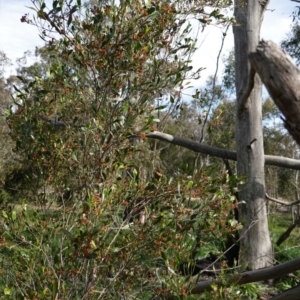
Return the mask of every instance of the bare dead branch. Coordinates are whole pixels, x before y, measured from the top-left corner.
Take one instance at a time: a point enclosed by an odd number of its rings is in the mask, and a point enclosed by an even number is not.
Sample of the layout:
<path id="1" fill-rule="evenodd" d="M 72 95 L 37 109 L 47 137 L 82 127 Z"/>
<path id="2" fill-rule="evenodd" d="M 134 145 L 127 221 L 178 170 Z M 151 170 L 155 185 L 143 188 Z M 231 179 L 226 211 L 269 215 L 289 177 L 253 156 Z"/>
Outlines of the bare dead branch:
<path id="1" fill-rule="evenodd" d="M 265 192 L 266 199 L 267 199 L 280 204 L 283 205 L 288 206 L 292 206 L 300 203 L 300 200 L 292 201 L 294 202 L 287 202 L 279 200 L 275 198 L 271 197 L 266 193 Z"/>
<path id="2" fill-rule="evenodd" d="M 284 116 L 283 120 L 286 128 L 297 143 L 300 144 L 300 88 L 299 90 L 300 82 L 300 71 L 294 64 L 290 56 L 272 41 L 266 41 L 262 40 L 257 47 L 255 52 L 249 54 L 249 59 L 251 64 L 259 75 L 273 100 Z"/>
<path id="3" fill-rule="evenodd" d="M 157 139 L 163 141 L 176 145 L 189 149 L 196 152 L 200 152 L 200 153 L 231 160 L 236 161 L 237 157 L 236 152 L 220 148 L 210 146 L 206 145 L 184 138 L 175 136 L 157 131 L 152 132 L 145 135 L 149 138 Z M 300 170 L 300 160 L 293 159 L 275 156 L 269 155 L 265 155 L 265 164 L 270 165 L 287 168 L 291 169 Z"/>
<path id="4" fill-rule="evenodd" d="M 237 160 L 236 152 L 220 148 L 202 144 L 185 138 L 175 136 L 161 132 L 155 131 L 146 134 L 147 138 L 157 139 L 163 141 L 189 149 L 196 152 L 235 161 Z M 265 164 L 270 165 L 287 168 L 291 169 L 300 170 L 300 160 L 293 159 L 282 157 L 269 155 L 265 155 Z M 44 120 L 54 126 L 57 126 L 62 128 L 73 125 L 73 121 L 62 121 L 40 115 L 40 119 Z M 83 127 L 86 125 L 79 125 L 79 127 Z"/>
<path id="5" fill-rule="evenodd" d="M 219 148 L 206 145 L 184 138 L 179 137 L 164 133 L 156 131 L 155 131 L 148 133 L 146 136 L 149 138 L 157 139 L 163 141 L 176 145 L 204 154 L 206 154 L 226 159 L 235 160 L 236 160 L 236 152 Z"/>
<path id="6" fill-rule="evenodd" d="M 297 300 L 299 299 L 300 291 L 300 285 L 297 286 L 286 291 L 270 299 L 273 300 L 287 300 L 285 299 L 292 300 Z"/>
<path id="7" fill-rule="evenodd" d="M 244 272 L 239 274 L 234 275 L 229 279 L 227 280 L 226 285 L 231 285 L 233 284 L 240 285 L 253 282 L 258 282 L 281 277 L 293 272 L 300 270 L 300 258 L 297 258 L 288 262 L 272 267 L 257 270 L 253 271 Z M 207 280 L 209 281 L 200 282 L 195 285 L 191 292 L 193 294 L 200 294 L 206 291 L 212 291 L 212 285 L 224 285 L 224 280 Z M 295 298 L 283 298 L 286 299 L 297 299 Z M 298 300 L 299 298 L 299 289 L 298 291 Z"/>
<path id="8" fill-rule="evenodd" d="M 297 227 L 300 223 L 300 219 L 297 219 L 294 223 L 290 225 L 286 231 L 282 234 L 281 235 L 278 239 L 276 243 L 277 246 L 281 245 L 290 235 L 293 229 Z"/>

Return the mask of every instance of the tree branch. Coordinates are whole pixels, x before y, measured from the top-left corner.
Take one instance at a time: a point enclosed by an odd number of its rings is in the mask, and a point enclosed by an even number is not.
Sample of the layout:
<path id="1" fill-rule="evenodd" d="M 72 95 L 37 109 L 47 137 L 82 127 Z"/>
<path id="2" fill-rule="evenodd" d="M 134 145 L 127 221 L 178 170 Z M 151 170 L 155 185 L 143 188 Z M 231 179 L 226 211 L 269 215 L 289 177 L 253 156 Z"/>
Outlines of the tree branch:
<path id="1" fill-rule="evenodd" d="M 287 290 L 284 292 L 270 299 L 273 300 L 287 300 L 285 299 L 292 300 L 297 300 L 299 299 L 300 291 L 300 285 L 299 285 L 295 287 Z"/>
<path id="2" fill-rule="evenodd" d="M 270 95 L 277 106 L 284 116 L 285 127 L 297 143 L 300 145 L 300 88 L 299 90 L 300 82 L 300 71 L 294 64 L 290 56 L 272 41 L 266 41 L 262 40 L 256 48 L 256 52 L 249 54 L 249 59 L 251 64 L 259 75 L 262 81 L 266 87 Z"/>
<path id="3" fill-rule="evenodd" d="M 281 277 L 296 271 L 300 269 L 300 258 L 297 258 L 288 262 L 272 267 L 251 271 L 241 273 L 235 275 L 226 282 L 226 285 L 237 284 L 235 285 L 240 285 L 253 282 L 263 281 L 267 280 Z M 193 294 L 200 294 L 206 291 L 212 291 L 212 285 L 224 285 L 224 280 L 207 280 L 209 281 L 200 282 L 195 285 L 191 292 Z M 298 293 L 298 298 L 283 298 L 286 299 L 299 299 L 299 291 Z"/>
<path id="4" fill-rule="evenodd" d="M 232 160 L 236 160 L 236 152 L 206 145 L 184 138 L 175 136 L 161 132 L 155 131 L 154 131 L 147 134 L 145 135 L 149 138 L 156 139 L 170 143 L 176 145 L 204 154 L 208 154 L 209 155 Z"/>
<path id="5" fill-rule="evenodd" d="M 222 158 L 231 160 L 236 161 L 237 157 L 236 152 L 220 148 L 210 146 L 206 145 L 184 138 L 175 136 L 157 131 L 152 132 L 145 135 L 149 138 L 156 139 L 186 148 L 196 152 Z M 291 169 L 300 170 L 300 160 L 293 159 L 282 157 L 269 155 L 265 155 L 265 164 L 270 165 L 287 168 Z"/>
<path id="6" fill-rule="evenodd" d="M 277 246 L 280 246 L 290 235 L 294 228 L 296 228 L 300 223 L 300 219 L 297 219 L 294 223 L 290 225 L 286 231 L 282 234 L 281 235 L 278 239 L 276 243 Z"/>
<path id="7" fill-rule="evenodd" d="M 294 223 L 290 225 L 286 231 L 280 236 L 276 243 L 277 247 L 278 246 L 284 242 L 290 235 L 293 229 L 300 224 L 300 219 L 298 218 Z M 271 197 L 266 193 L 265 194 L 266 199 L 267 199 L 285 206 L 292 206 L 300 203 L 300 200 L 298 200 L 291 202 L 287 202 L 276 199 Z"/>
<path id="8" fill-rule="evenodd" d="M 237 160 L 237 156 L 235 151 L 228 150 L 203 144 L 184 138 L 175 136 L 161 132 L 154 131 L 145 135 L 149 138 L 156 139 L 163 141 L 189 149 L 196 152 L 213 156 L 225 159 L 236 161 Z M 269 155 L 265 155 L 265 164 L 280 167 L 298 170 L 300 170 L 300 160 L 293 159 L 282 157 Z M 62 121 L 50 118 L 39 114 L 39 118 L 49 123 L 54 126 L 64 128 L 73 124 L 73 121 Z M 83 127 L 87 125 L 78 125 L 78 127 Z"/>
<path id="9" fill-rule="evenodd" d="M 276 199 L 271 197 L 266 193 L 265 192 L 266 199 L 267 199 L 280 204 L 283 205 L 288 206 L 292 206 L 300 203 L 300 200 L 298 200 L 291 202 L 287 202 Z"/>

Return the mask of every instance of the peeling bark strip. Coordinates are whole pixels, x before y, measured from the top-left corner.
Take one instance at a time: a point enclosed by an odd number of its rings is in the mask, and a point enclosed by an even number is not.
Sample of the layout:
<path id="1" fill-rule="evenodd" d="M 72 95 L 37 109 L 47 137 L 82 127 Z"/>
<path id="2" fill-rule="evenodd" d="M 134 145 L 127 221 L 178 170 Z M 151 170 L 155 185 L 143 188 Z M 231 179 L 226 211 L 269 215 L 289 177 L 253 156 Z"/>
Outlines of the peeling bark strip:
<path id="1" fill-rule="evenodd" d="M 290 56 L 272 41 L 267 41 L 261 40 L 258 45 L 255 52 L 249 54 L 249 59 L 251 64 L 259 75 L 273 100 L 284 116 L 285 127 L 299 145 L 300 145 L 300 71 L 294 64 Z"/>

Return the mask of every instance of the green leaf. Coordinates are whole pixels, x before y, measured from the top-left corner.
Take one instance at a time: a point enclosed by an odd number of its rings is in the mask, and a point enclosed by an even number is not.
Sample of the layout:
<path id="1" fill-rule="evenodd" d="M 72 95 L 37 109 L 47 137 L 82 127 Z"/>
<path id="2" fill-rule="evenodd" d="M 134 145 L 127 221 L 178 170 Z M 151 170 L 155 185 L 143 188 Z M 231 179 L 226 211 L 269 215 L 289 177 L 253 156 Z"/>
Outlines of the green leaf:
<path id="1" fill-rule="evenodd" d="M 155 110 L 161 110 L 166 108 L 168 106 L 166 105 L 162 105 L 157 107 L 156 106 Z"/>
<path id="2" fill-rule="evenodd" d="M 37 12 L 37 17 L 44 20 L 49 20 L 49 17 L 47 13 L 45 13 L 42 9 Z"/>
<path id="3" fill-rule="evenodd" d="M 147 125 L 149 125 L 153 123 L 154 117 L 152 116 L 150 116 L 147 122 Z"/>
<path id="4" fill-rule="evenodd" d="M 102 192 L 102 197 L 101 198 L 103 202 L 105 200 L 107 195 L 108 195 L 108 191 L 105 187 Z"/>
<path id="5" fill-rule="evenodd" d="M 4 295 L 8 295 L 7 296 L 11 294 L 11 290 L 7 285 L 4 289 Z"/>
<path id="6" fill-rule="evenodd" d="M 68 18 L 67 25 L 68 27 L 70 25 L 73 19 L 72 16 L 72 14 L 70 14 Z"/>
<path id="7" fill-rule="evenodd" d="M 2 211 L 2 214 L 5 219 L 8 219 L 8 216 L 6 212 L 4 211 Z"/>
<path id="8" fill-rule="evenodd" d="M 18 76 L 16 77 L 24 83 L 26 83 L 26 81 L 24 77 L 22 76 Z"/>
<path id="9" fill-rule="evenodd" d="M 14 85 L 13 84 L 14 89 L 18 92 L 22 94 L 22 92 Z"/>
<path id="10" fill-rule="evenodd" d="M 151 13 L 155 12 L 156 8 L 154 7 L 152 7 L 148 9 L 147 10 L 148 15 L 153 14 Z"/>
<path id="11" fill-rule="evenodd" d="M 139 50 L 142 49 L 143 45 L 139 42 L 137 42 L 135 46 L 135 50 Z"/>
<path id="12" fill-rule="evenodd" d="M 117 253 L 118 252 L 122 249 L 118 247 L 114 247 L 114 249 L 113 247 L 111 251 L 114 253 Z"/>
<path id="13" fill-rule="evenodd" d="M 159 84 L 160 80 L 160 76 L 158 75 L 157 74 L 156 84 Z"/>
<path id="14" fill-rule="evenodd" d="M 78 161 L 77 157 L 75 153 L 72 153 L 72 156 L 71 156 L 74 161 L 78 162 Z"/>
<path id="15" fill-rule="evenodd" d="M 206 24 L 207 23 L 207 19 L 198 19 L 198 21 L 200 21 L 202 23 Z"/>
<path id="16" fill-rule="evenodd" d="M 22 203 L 22 209 L 23 211 L 27 211 L 27 203 L 23 202 Z"/>
<path id="17" fill-rule="evenodd" d="M 168 262 L 168 258 L 166 253 L 164 252 L 166 251 L 161 251 L 161 256 L 165 262 Z"/>
<path id="18" fill-rule="evenodd" d="M 56 279 L 53 284 L 52 291 L 52 299 L 56 299 L 58 287 L 58 283 Z"/>
<path id="19" fill-rule="evenodd" d="M 74 238 L 72 234 L 67 230 L 63 228 L 62 227 L 61 232 L 65 235 L 71 240 L 75 239 Z"/>
<path id="20" fill-rule="evenodd" d="M 25 7 L 35 11 L 37 11 L 37 9 L 33 7 L 31 7 L 25 6 Z"/>
<path id="21" fill-rule="evenodd" d="M 74 5 L 70 11 L 70 14 L 72 14 L 78 10 L 78 6 L 76 4 L 75 7 Z"/>
<path id="22" fill-rule="evenodd" d="M 58 1 L 56 0 L 52 2 L 54 3 L 52 5 L 53 9 L 57 9 L 56 8 L 58 4 Z"/>
<path id="23" fill-rule="evenodd" d="M 192 188 L 193 184 L 193 181 L 189 181 L 187 186 L 189 189 Z"/>
<path id="24" fill-rule="evenodd" d="M 17 217 L 16 211 L 13 210 L 12 212 L 12 216 L 11 217 L 14 222 L 16 219 L 16 215 Z"/>

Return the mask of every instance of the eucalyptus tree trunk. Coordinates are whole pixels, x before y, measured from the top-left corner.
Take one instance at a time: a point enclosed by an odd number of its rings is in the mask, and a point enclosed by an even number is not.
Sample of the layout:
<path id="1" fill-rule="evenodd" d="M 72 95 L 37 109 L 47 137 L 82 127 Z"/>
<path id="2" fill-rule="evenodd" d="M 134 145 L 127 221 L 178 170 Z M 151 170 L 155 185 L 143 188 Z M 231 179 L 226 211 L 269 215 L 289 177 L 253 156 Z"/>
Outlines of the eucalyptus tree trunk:
<path id="1" fill-rule="evenodd" d="M 236 134 L 237 156 L 237 165 L 238 175 L 245 178 L 246 183 L 240 186 L 239 197 L 239 201 L 244 201 L 245 203 L 239 205 L 239 217 L 243 227 L 240 233 L 240 245 L 239 264 L 250 270 L 263 268 L 272 264 L 273 260 L 273 252 L 269 234 L 265 198 L 264 159 L 262 123 L 262 84 L 259 76 L 254 73 L 250 66 L 248 59 L 248 53 L 255 51 L 259 41 L 261 25 L 264 11 L 269 0 L 235 0 L 235 16 L 238 26 L 234 26 L 235 60 L 237 104 Z M 250 85 L 252 86 L 251 93 L 245 96 Z"/>

